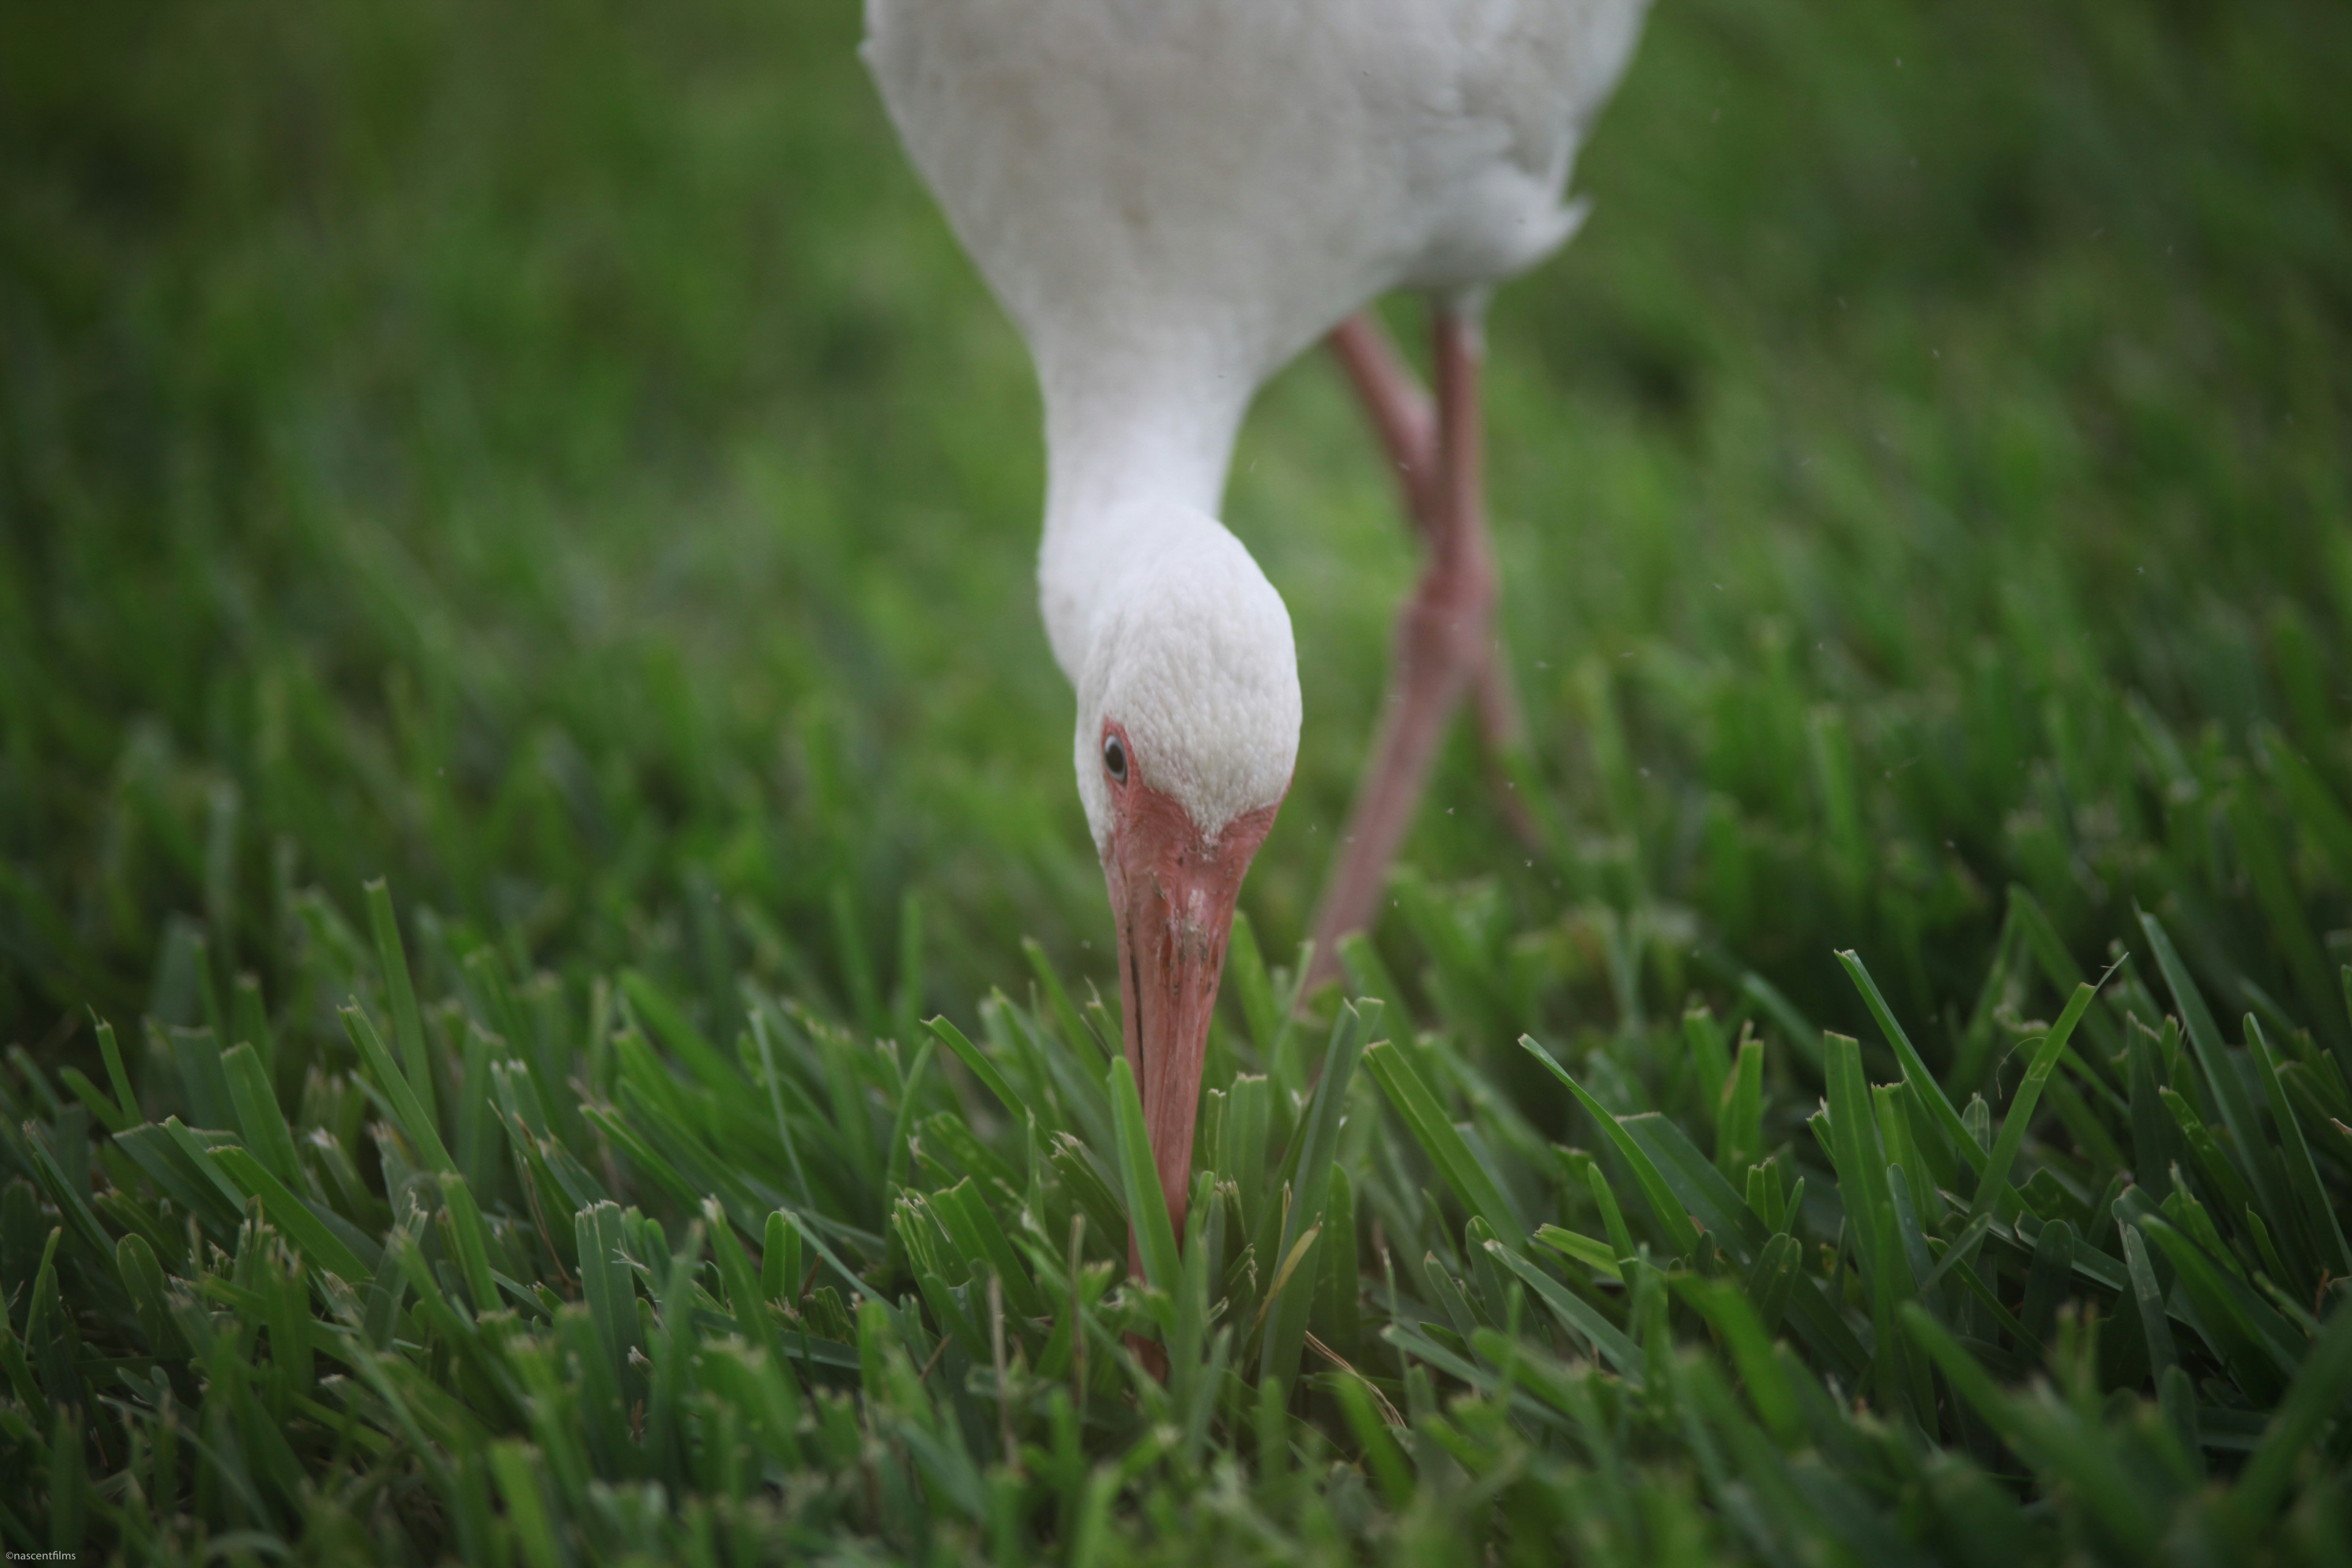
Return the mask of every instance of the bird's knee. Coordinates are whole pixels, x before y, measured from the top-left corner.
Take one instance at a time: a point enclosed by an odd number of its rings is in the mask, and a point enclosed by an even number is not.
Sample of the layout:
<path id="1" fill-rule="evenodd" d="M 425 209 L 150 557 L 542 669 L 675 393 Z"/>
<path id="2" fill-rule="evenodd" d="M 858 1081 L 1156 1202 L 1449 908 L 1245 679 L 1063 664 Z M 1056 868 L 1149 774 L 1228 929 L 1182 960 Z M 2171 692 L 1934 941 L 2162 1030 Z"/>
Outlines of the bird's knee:
<path id="1" fill-rule="evenodd" d="M 1499 578 L 1490 562 L 1475 561 L 1432 566 L 1404 606 L 1399 628 L 1407 657 L 1417 662 L 1436 662 L 1466 668 L 1483 658 L 1499 594 Z"/>

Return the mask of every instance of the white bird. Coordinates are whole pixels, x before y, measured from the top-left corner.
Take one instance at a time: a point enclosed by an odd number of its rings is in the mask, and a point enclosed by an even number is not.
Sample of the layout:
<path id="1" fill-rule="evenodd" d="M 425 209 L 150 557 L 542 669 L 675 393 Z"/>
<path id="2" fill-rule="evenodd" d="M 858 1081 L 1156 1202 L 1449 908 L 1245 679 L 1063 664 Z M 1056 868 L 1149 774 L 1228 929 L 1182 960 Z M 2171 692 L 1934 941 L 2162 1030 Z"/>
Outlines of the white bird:
<path id="1" fill-rule="evenodd" d="M 1318 963 L 1369 919 L 1454 707 L 1475 681 L 1490 736 L 1507 736 L 1514 715 L 1489 648 L 1496 582 L 1480 495 L 1476 384 L 1486 291 L 1564 243 L 1585 214 L 1564 192 L 1579 143 L 1631 58 L 1646 0 L 868 0 L 866 58 L 914 163 L 1030 347 L 1042 384 L 1049 464 L 1039 592 L 1054 655 L 1077 691 L 1075 771 L 1117 922 L 1125 1037 L 1171 1215 L 1182 1226 L 1203 1051 L 1238 889 L 1292 779 L 1302 715 L 1293 635 L 1284 602 L 1217 515 L 1233 445 L 1248 404 L 1265 377 L 1384 290 L 1412 287 L 1433 298 L 1438 393 L 1436 413 L 1369 321 L 1350 321 L 1333 337 L 1400 469 L 1429 547 L 1424 576 L 1401 614 L 1391 701 L 1318 923 Z"/>

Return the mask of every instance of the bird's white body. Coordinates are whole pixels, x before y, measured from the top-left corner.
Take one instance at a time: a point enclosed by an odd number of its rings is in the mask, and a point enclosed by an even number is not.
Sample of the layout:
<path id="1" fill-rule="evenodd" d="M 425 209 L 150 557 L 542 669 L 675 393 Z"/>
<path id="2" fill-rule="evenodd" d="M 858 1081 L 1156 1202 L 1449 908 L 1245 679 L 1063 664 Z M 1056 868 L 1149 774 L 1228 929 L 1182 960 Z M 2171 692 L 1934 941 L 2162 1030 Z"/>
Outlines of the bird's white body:
<path id="1" fill-rule="evenodd" d="M 1126 725 L 1139 762 L 1207 830 L 1282 798 L 1295 761 L 1300 709 L 1287 612 L 1244 549 L 1215 520 L 1233 443 L 1250 399 L 1264 378 L 1373 296 L 1398 286 L 1471 293 L 1538 260 L 1572 234 L 1582 213 L 1563 195 L 1579 140 L 1629 59 L 1645 0 L 869 0 L 866 58 L 909 153 L 1032 350 L 1043 386 L 1050 458 L 1040 598 L 1055 657 L 1077 689 L 1076 773 L 1098 845 L 1108 812 L 1097 748 L 1106 716 Z"/>

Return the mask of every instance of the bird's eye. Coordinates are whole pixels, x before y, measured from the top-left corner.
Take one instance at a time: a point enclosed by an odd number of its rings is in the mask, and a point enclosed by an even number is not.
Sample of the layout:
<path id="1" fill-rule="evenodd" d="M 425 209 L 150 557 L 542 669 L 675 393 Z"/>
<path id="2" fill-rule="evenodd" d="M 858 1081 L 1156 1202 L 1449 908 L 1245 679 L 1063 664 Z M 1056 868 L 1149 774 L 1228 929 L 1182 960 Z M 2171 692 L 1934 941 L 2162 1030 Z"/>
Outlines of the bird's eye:
<path id="1" fill-rule="evenodd" d="M 1122 785 L 1127 782 L 1129 767 L 1126 749 L 1120 738 L 1115 733 L 1105 737 L 1103 747 L 1103 758 L 1105 768 L 1114 782 Z"/>

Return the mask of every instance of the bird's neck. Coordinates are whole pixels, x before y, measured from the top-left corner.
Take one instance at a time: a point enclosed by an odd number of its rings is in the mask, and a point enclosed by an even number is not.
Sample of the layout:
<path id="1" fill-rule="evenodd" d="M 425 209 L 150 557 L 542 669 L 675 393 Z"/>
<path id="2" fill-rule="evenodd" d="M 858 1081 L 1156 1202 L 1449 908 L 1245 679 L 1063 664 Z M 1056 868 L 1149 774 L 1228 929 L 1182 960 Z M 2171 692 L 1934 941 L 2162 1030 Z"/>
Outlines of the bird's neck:
<path id="1" fill-rule="evenodd" d="M 1136 355 L 1131 363 L 1042 364 L 1048 454 L 1045 529 L 1040 560 L 1041 605 L 1057 660 L 1076 682 L 1085 653 L 1100 587 L 1117 579 L 1137 551 L 1164 549 L 1166 539 L 1140 519 L 1166 516 L 1172 508 L 1212 520 L 1218 511 L 1234 440 L 1255 385 L 1255 378 L 1182 353 Z"/>

